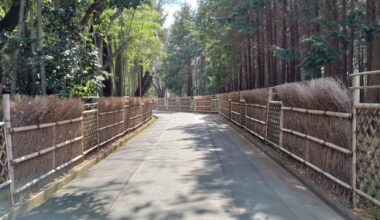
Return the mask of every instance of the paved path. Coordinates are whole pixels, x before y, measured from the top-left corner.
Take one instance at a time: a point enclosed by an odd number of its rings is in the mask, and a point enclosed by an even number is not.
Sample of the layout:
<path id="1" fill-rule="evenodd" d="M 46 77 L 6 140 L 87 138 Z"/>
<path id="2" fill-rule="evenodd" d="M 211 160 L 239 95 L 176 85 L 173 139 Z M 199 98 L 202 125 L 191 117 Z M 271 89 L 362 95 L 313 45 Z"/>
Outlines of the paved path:
<path id="1" fill-rule="evenodd" d="M 320 219 L 343 219 L 310 192 L 299 182 L 231 128 L 218 116 L 187 113 L 157 113 L 160 119 L 152 126 L 133 139 L 119 150 L 92 168 L 84 175 L 78 178 L 66 188 L 62 190 L 40 207 L 31 211 L 24 219 L 142 219 L 146 220 L 181 219 L 287 219 L 293 220 Z"/>

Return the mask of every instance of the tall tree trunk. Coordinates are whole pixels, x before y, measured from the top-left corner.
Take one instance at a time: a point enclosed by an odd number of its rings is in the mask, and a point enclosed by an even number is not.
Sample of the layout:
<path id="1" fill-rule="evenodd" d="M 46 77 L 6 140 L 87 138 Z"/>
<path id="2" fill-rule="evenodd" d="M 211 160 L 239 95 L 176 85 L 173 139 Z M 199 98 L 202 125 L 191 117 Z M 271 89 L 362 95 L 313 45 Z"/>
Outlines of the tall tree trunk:
<path id="1" fill-rule="evenodd" d="M 18 59 L 18 57 L 20 52 L 20 48 L 17 47 L 14 52 L 12 58 L 12 66 L 11 85 L 11 94 L 16 94 L 17 79 L 18 63 L 17 65 Z M 20 5 L 18 19 L 18 28 L 17 35 L 20 39 L 23 33 L 24 13 L 25 4 L 25 0 L 21 0 Z"/>
<path id="2" fill-rule="evenodd" d="M 378 32 L 374 34 L 374 38 L 370 45 L 371 51 L 369 63 L 370 70 L 380 70 L 380 61 L 379 63 L 380 57 L 380 32 Z M 365 98 L 367 102 L 375 102 L 379 103 L 380 101 L 380 89 L 369 89 L 367 94 L 366 94 Z M 380 19 L 380 1 L 375 1 L 377 2 L 370 2 L 375 4 L 369 6 L 374 8 L 373 14 L 374 16 L 372 21 L 376 22 L 376 19 Z M 380 85 L 380 75 L 370 75 L 368 78 L 368 84 L 371 85 Z"/>
<path id="3" fill-rule="evenodd" d="M 43 40 L 42 36 L 43 32 L 42 31 L 42 0 L 37 0 L 37 27 L 38 49 L 41 53 L 43 46 Z M 47 95 L 47 89 L 46 74 L 44 61 L 45 60 L 41 59 L 40 64 L 40 68 L 41 86 L 41 94 L 43 95 Z"/>
<path id="4" fill-rule="evenodd" d="M 188 74 L 187 85 L 188 83 L 187 90 L 187 96 L 193 96 L 193 80 L 192 73 L 191 58 L 189 58 L 188 62 L 187 60 L 188 70 Z"/>
<path id="5" fill-rule="evenodd" d="M 36 33 L 34 9 L 33 1 L 32 0 L 30 7 L 30 32 L 31 48 L 31 52 L 34 54 L 36 54 Z M 35 62 L 33 61 L 31 65 L 31 74 L 30 72 L 32 80 L 31 91 L 31 95 L 36 95 L 36 91 L 37 85 L 36 86 L 37 80 L 37 68 Z"/>

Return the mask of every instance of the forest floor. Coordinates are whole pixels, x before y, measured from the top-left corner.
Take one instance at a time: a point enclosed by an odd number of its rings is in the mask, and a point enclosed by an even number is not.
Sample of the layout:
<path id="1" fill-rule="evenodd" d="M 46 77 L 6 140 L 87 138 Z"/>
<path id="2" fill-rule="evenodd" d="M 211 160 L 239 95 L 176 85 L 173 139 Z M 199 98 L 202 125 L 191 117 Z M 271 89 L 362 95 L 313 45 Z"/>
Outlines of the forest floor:
<path id="1" fill-rule="evenodd" d="M 217 115 L 207 115 L 191 113 L 166 113 L 160 112 L 158 121 L 105 159 L 93 167 L 85 174 L 75 180 L 64 189 L 58 192 L 44 204 L 28 213 L 24 219 L 292 219 L 343 219 L 294 177 L 249 142 Z"/>

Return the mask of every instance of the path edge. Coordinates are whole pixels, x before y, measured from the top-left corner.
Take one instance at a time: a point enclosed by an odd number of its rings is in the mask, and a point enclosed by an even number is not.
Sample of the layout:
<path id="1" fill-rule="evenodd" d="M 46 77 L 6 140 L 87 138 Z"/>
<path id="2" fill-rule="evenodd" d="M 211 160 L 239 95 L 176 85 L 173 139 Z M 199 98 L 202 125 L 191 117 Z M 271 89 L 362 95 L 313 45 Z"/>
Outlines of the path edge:
<path id="1" fill-rule="evenodd" d="M 122 137 L 118 140 L 113 143 L 97 155 L 70 169 L 67 174 L 60 177 L 55 181 L 49 184 L 40 192 L 34 195 L 28 200 L 19 205 L 11 207 L 10 212 L 0 217 L 0 220 L 12 219 L 16 219 L 21 217 L 31 210 L 38 207 L 44 203 L 50 198 L 59 190 L 63 189 L 78 177 L 82 175 L 88 171 L 92 167 L 98 163 L 117 150 L 136 136 L 156 122 L 158 118 L 157 116 L 153 116 L 149 121 L 140 127 Z"/>
<path id="2" fill-rule="evenodd" d="M 274 161 L 293 176 L 310 190 L 314 194 L 326 204 L 335 211 L 343 217 L 343 218 L 351 220 L 359 220 L 360 218 L 353 213 L 353 211 L 343 206 L 340 201 L 330 199 L 326 192 L 322 191 L 319 187 L 310 180 L 303 176 L 298 173 L 294 169 L 290 167 L 281 160 L 275 156 L 271 154 L 271 152 L 265 147 L 266 145 L 256 138 L 245 131 L 245 129 L 228 120 L 222 116 L 218 115 L 222 120 L 228 122 L 229 126 L 239 133 L 243 137 L 257 148 L 264 153 L 271 159 Z"/>

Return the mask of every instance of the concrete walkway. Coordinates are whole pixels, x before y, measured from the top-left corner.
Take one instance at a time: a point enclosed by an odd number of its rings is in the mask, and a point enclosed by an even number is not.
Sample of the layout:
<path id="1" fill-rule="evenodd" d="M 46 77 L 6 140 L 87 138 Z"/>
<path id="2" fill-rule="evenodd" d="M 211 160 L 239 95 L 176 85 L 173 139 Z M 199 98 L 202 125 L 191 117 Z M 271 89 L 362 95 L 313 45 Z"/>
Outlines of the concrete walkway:
<path id="1" fill-rule="evenodd" d="M 188 113 L 158 113 L 159 119 L 155 124 L 133 139 L 119 150 L 92 168 L 84 175 L 78 178 L 66 188 L 62 190 L 40 207 L 31 211 L 24 219 L 159 219 L 213 219 L 217 220 L 232 219 L 288 219 L 292 220 L 321 219 L 343 219 L 308 190 L 299 182 L 226 124 L 220 116 Z"/>

